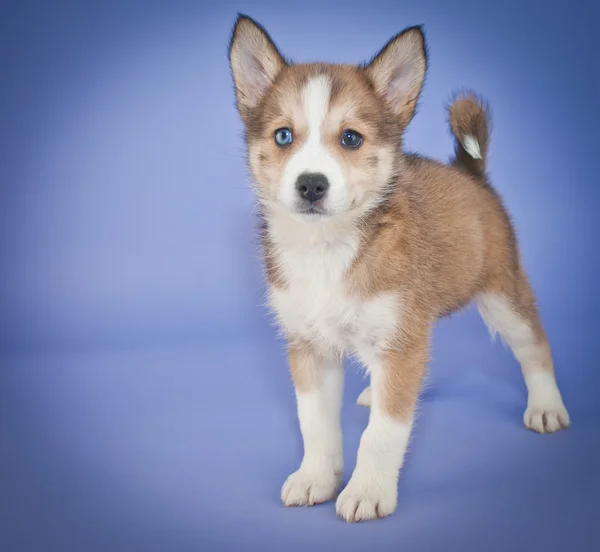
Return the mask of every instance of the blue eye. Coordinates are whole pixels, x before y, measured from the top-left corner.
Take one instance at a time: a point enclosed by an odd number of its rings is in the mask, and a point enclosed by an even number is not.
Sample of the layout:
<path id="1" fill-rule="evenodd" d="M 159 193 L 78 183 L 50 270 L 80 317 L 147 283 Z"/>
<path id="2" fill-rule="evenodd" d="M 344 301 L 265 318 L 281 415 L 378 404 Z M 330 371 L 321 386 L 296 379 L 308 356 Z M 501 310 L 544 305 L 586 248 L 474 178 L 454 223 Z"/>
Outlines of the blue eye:
<path id="1" fill-rule="evenodd" d="M 274 137 L 276 143 L 280 146 L 286 146 L 292 143 L 293 137 L 291 129 L 287 128 L 279 128 L 275 133 Z"/>
<path id="2" fill-rule="evenodd" d="M 346 130 L 342 133 L 341 142 L 342 146 L 346 148 L 357 148 L 361 145 L 363 141 L 363 137 L 357 132 L 353 130 Z"/>

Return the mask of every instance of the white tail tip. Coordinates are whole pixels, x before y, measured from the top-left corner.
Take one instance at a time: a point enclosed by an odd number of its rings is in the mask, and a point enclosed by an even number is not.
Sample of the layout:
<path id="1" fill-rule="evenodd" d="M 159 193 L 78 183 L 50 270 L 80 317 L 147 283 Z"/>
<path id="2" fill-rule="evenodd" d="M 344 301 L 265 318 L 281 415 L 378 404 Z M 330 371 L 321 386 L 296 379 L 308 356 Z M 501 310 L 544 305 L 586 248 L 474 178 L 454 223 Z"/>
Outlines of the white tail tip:
<path id="1" fill-rule="evenodd" d="M 464 139 L 463 144 L 464 149 L 469 155 L 475 159 L 483 159 L 481 152 L 479 144 L 476 138 L 468 134 Z"/>

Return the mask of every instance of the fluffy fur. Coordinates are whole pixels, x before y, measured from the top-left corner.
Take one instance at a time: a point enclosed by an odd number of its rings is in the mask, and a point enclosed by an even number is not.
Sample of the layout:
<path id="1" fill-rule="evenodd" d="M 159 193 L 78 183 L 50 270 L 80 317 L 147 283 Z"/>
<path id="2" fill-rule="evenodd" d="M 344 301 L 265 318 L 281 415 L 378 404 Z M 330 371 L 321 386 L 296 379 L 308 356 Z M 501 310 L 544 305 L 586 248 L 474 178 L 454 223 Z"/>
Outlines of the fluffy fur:
<path id="1" fill-rule="evenodd" d="M 402 134 L 413 117 L 426 72 L 427 56 L 422 27 L 410 27 L 392 38 L 370 62 L 364 65 L 294 64 L 283 57 L 265 30 L 248 17 L 239 16 L 233 32 L 229 54 L 239 112 L 244 123 L 248 157 L 263 220 L 262 237 L 270 303 L 288 340 L 290 368 L 296 391 L 299 421 L 305 447 L 303 462 L 284 484 L 281 498 L 286 506 L 310 505 L 335 498 L 339 487 L 343 464 L 340 418 L 343 382 L 342 357 L 349 353 L 364 362 L 372 383 L 359 397 L 359 403 L 371 407 L 369 423 L 362 437 L 355 472 L 336 502 L 337 514 L 349 522 L 388 516 L 397 506 L 397 481 L 413 422 L 414 410 L 427 362 L 430 331 L 436 320 L 476 300 L 487 324 L 504 337 L 520 363 L 530 395 L 524 418 L 526 427 L 544 434 L 569 426 L 569 418 L 557 386 L 549 346 L 535 306 L 534 297 L 519 258 L 515 234 L 505 208 L 485 175 L 490 128 L 487 104 L 469 92 L 455 97 L 449 107 L 449 123 L 455 139 L 455 158 L 447 165 L 402 151 Z M 305 173 L 319 173 L 329 184 L 326 194 L 308 208 L 298 193 L 298 178 Z M 340 138 L 347 129 L 358 132 L 364 140 L 358 148 L 345 148 Z M 294 133 L 291 143 L 278 146 L 273 135 L 283 127 Z"/>

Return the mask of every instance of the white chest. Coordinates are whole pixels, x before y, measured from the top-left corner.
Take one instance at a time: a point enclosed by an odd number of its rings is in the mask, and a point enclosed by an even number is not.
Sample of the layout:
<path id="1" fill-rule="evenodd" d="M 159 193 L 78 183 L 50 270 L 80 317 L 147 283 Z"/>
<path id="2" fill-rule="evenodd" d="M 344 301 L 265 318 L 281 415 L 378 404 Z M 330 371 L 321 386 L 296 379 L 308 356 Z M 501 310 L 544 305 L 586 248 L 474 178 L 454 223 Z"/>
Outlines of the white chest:
<path id="1" fill-rule="evenodd" d="M 345 275 L 355 256 L 355 247 L 352 239 L 347 242 L 338 246 L 317 245 L 303 251 L 280 251 L 278 265 L 287 283 L 286 289 L 272 289 L 270 295 L 270 302 L 277 315 L 279 321 L 289 336 L 304 339 L 324 351 L 355 354 L 366 362 L 392 338 L 398 326 L 401 313 L 398 293 L 384 293 L 366 300 L 348 294 L 345 283 Z"/>

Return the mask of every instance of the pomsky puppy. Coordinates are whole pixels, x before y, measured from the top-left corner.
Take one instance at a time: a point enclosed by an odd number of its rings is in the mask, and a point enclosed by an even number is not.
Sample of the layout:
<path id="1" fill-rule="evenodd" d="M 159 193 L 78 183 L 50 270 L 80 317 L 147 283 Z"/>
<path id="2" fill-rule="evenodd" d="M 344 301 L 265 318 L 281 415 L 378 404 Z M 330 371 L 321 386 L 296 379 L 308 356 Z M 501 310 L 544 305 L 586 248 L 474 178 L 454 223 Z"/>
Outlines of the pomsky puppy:
<path id="1" fill-rule="evenodd" d="M 419 391 L 426 368 L 430 335 L 434 322 L 475 300 L 487 325 L 503 337 L 521 365 L 528 392 L 524 426 L 540 433 L 553 432 L 569 426 L 569 417 L 558 388 L 547 338 L 538 316 L 534 296 L 520 262 L 515 233 L 501 199 L 491 186 L 485 172 L 489 138 L 489 116 L 486 104 L 471 92 L 456 96 L 449 108 L 449 123 L 455 139 L 455 157 L 448 165 L 402 151 L 402 135 L 414 114 L 428 64 L 422 27 L 409 27 L 392 38 L 370 62 L 360 66 L 318 63 L 296 64 L 284 58 L 264 28 L 246 16 L 239 15 L 228 48 L 238 107 L 245 130 L 249 167 L 253 177 L 262 221 L 262 241 L 270 304 L 287 339 L 304 452 L 302 464 L 285 482 L 280 495 L 285 506 L 313 505 L 335 498 L 341 482 L 343 455 L 340 417 L 343 383 L 343 355 L 353 355 L 363 363 L 371 379 L 357 402 L 371 408 L 369 421 L 360 441 L 355 471 L 336 501 L 336 513 L 349 522 L 385 517 L 396 509 L 398 476 L 407 447 Z"/>

